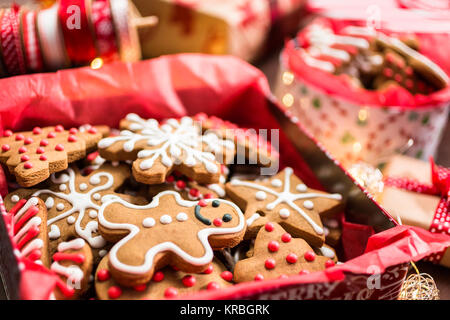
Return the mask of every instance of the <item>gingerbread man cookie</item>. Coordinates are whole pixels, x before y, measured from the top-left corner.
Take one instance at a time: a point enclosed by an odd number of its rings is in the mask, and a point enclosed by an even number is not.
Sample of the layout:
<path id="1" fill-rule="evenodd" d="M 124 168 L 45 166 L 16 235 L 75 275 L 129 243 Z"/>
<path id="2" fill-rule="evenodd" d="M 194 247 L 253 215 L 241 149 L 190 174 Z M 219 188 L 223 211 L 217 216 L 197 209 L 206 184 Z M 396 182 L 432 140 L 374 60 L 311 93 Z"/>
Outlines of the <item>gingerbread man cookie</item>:
<path id="1" fill-rule="evenodd" d="M 238 283 L 242 282 L 269 279 L 324 270 L 327 267 L 334 266 L 334 262 L 329 258 L 322 256 L 317 256 L 307 242 L 302 239 L 294 238 L 276 223 L 267 222 L 259 231 L 256 238 L 252 257 L 237 262 L 234 269 L 234 281 Z"/>
<path id="2" fill-rule="evenodd" d="M 154 274 L 150 282 L 130 288 L 122 286 L 115 281 L 111 276 L 109 268 L 109 258 L 106 256 L 100 263 L 97 269 L 95 279 L 95 286 L 98 298 L 102 300 L 118 299 L 122 300 L 161 299 L 179 298 L 180 296 L 202 290 L 215 290 L 233 285 L 231 284 L 233 274 L 227 270 L 220 261 L 215 258 L 202 273 L 192 274 L 175 270 L 170 267 L 166 267 Z"/>
<path id="3" fill-rule="evenodd" d="M 95 261 L 106 253 L 105 248 L 106 242 L 98 232 L 97 214 L 104 196 L 108 194 L 115 194 L 115 190 L 130 176 L 130 171 L 127 165 L 118 165 L 106 164 L 86 176 L 82 175 L 77 167 L 73 166 L 60 173 L 55 173 L 51 176 L 48 189 L 19 189 L 7 195 L 4 202 L 7 208 L 13 207 L 19 200 L 31 196 L 41 198 L 45 203 L 48 213 L 47 221 L 50 253 L 54 253 L 59 243 L 77 237 L 83 238 L 94 250 Z M 142 200 L 125 195 L 120 195 L 130 200 L 133 199 L 137 201 Z"/>
<path id="4" fill-rule="evenodd" d="M 170 172 L 175 169 L 181 172 L 199 183 L 218 183 L 220 176 L 220 164 L 214 155 L 219 155 L 229 161 L 234 158 L 234 142 L 227 140 L 221 139 L 213 135 L 202 135 L 200 127 L 195 124 L 191 118 L 185 116 L 179 120 L 170 119 L 161 124 L 154 119 L 145 120 L 134 114 L 129 114 L 120 124 L 122 130 L 119 136 L 104 138 L 98 144 L 100 155 L 108 160 L 133 160 L 133 174 L 137 181 L 148 184 L 156 184 L 163 183 Z"/>
<path id="5" fill-rule="evenodd" d="M 152 202 L 144 206 L 134 205 L 117 197 L 108 197 L 108 201 L 100 208 L 98 217 L 99 223 L 99 229 L 104 238 L 112 242 L 117 242 L 111 249 L 109 253 L 109 262 L 111 274 L 117 282 L 125 286 L 134 286 L 148 282 L 152 277 L 155 271 L 167 265 L 172 265 L 186 272 L 202 272 L 213 259 L 213 249 L 220 249 L 237 245 L 242 239 L 245 232 L 245 219 L 240 209 L 232 202 L 220 199 L 205 199 L 198 201 L 190 201 L 182 199 L 179 193 L 172 191 L 164 191 L 153 198 Z"/>
<path id="6" fill-rule="evenodd" d="M 57 251 L 52 257 L 53 262 L 50 269 L 58 275 L 59 279 L 56 284 L 56 287 L 53 293 L 53 298 L 58 300 L 77 299 L 83 296 L 83 295 L 88 289 L 93 266 L 93 258 L 90 246 L 81 238 L 77 238 L 66 242 L 62 242 L 58 244 Z"/>
<path id="7" fill-rule="evenodd" d="M 13 239 L 17 246 L 17 248 L 20 252 L 20 257 L 25 257 L 39 264 L 42 264 L 47 267 L 49 266 L 48 247 L 47 222 L 47 209 L 43 201 L 37 197 L 33 197 L 29 200 L 21 199 L 16 195 L 12 200 L 17 200 L 15 205 L 8 211 L 13 217 L 14 226 L 13 231 Z"/>
<path id="8" fill-rule="evenodd" d="M 9 130 L 4 131 L 3 136 L 0 140 L 1 149 L 0 152 L 0 162 L 7 165 L 10 172 L 15 175 L 17 181 L 21 186 L 28 187 L 33 186 L 43 181 L 49 177 L 51 173 L 61 171 L 67 168 L 69 163 L 84 158 L 87 152 L 94 148 L 102 136 L 95 127 L 91 127 L 88 131 L 82 132 L 75 128 L 66 131 L 61 125 L 53 127 L 47 127 L 43 128 L 35 127 L 33 131 L 14 133 Z"/>
<path id="9" fill-rule="evenodd" d="M 294 236 L 303 238 L 313 246 L 322 247 L 325 237 L 320 215 L 327 215 L 342 209 L 342 196 L 338 194 L 329 194 L 321 191 L 310 189 L 297 177 L 293 173 L 292 168 L 287 167 L 281 172 L 269 179 L 258 181 L 245 181 L 234 179 L 225 185 L 227 194 L 241 208 L 245 209 L 245 216 L 247 220 L 247 229 L 246 238 L 254 238 L 261 227 L 268 222 L 276 222 L 280 224 Z"/>

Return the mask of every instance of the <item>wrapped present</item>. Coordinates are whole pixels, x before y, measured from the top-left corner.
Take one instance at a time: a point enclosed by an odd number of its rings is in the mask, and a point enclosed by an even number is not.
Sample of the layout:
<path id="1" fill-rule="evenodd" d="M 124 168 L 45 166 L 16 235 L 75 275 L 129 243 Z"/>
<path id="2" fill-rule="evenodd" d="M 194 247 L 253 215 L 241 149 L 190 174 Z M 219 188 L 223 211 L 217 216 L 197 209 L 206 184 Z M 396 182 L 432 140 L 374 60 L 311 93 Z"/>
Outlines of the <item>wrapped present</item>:
<path id="1" fill-rule="evenodd" d="M 430 163 L 409 157 L 397 155 L 393 157 L 387 164 L 383 171 L 385 184 L 380 203 L 392 216 L 397 217 L 405 224 L 415 226 L 438 233 L 450 234 L 450 169 L 438 167 L 431 159 Z M 445 266 L 450 267 L 450 250 L 447 250 L 430 257 L 429 260 Z"/>
<path id="2" fill-rule="evenodd" d="M 271 26 L 275 23 L 279 34 L 297 30 L 299 13 L 304 6 L 305 0 L 285 1 L 280 0 L 272 1 L 266 0 L 262 1 L 258 0 L 201 1 L 195 0 L 160 0 L 156 1 L 132 0 L 142 15 L 156 15 L 159 19 L 159 25 L 154 29 L 139 33 L 144 57 L 153 57 L 165 54 L 187 52 L 191 52 L 215 54 L 230 54 L 238 56 L 246 60 L 252 60 L 261 55 L 266 47 L 265 40 L 271 30 Z M 289 18 L 286 23 L 279 23 L 285 17 Z M 278 35 L 278 40 L 284 37 Z"/>
<path id="3" fill-rule="evenodd" d="M 281 56 L 281 64 L 278 83 L 274 92 L 280 100 L 331 153 L 347 167 L 355 162 L 362 161 L 376 166 L 398 151 L 407 151 L 407 154 L 424 159 L 434 154 L 447 119 L 450 99 L 450 88 L 447 74 L 433 61 L 407 45 L 402 37 L 351 23 L 329 19 L 321 18 L 315 20 L 298 34 L 292 41 L 288 42 Z M 421 51 L 426 49 L 430 50 L 430 41 L 419 42 Z"/>

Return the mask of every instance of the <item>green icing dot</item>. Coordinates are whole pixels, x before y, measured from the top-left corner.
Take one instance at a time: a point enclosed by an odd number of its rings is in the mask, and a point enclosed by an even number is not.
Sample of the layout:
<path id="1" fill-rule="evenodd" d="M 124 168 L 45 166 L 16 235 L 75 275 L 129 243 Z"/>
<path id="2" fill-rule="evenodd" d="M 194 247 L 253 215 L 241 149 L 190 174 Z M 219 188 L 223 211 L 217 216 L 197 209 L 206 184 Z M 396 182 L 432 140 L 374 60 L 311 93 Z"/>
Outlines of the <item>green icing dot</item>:
<path id="1" fill-rule="evenodd" d="M 229 213 L 225 214 L 224 215 L 222 219 L 224 222 L 228 222 L 232 220 L 232 218 L 231 214 L 227 214 Z"/>
<path id="2" fill-rule="evenodd" d="M 212 206 L 215 207 L 219 207 L 220 205 L 220 201 L 216 200 L 213 200 L 212 202 Z"/>
<path id="3" fill-rule="evenodd" d="M 344 144 L 350 143 L 355 141 L 355 137 L 350 133 L 349 132 L 345 132 L 341 139 L 341 142 Z"/>
<path id="4" fill-rule="evenodd" d="M 427 115 L 426 113 L 422 119 L 422 124 L 424 125 L 428 124 L 428 123 L 430 119 L 430 114 L 427 113 Z"/>
<path id="5" fill-rule="evenodd" d="M 320 109 L 321 105 L 321 102 L 319 98 L 315 97 L 314 99 L 313 97 L 312 103 L 314 108 L 316 109 Z"/>
<path id="6" fill-rule="evenodd" d="M 422 158 L 423 152 L 423 150 L 419 150 L 419 152 L 418 150 L 415 156 L 417 158 Z"/>
<path id="7" fill-rule="evenodd" d="M 408 119 L 411 121 L 415 121 L 417 120 L 419 116 L 417 112 L 410 112 Z"/>
<path id="8" fill-rule="evenodd" d="M 301 92 L 303 95 L 307 95 L 308 94 L 308 90 L 306 86 L 302 86 L 301 88 Z"/>

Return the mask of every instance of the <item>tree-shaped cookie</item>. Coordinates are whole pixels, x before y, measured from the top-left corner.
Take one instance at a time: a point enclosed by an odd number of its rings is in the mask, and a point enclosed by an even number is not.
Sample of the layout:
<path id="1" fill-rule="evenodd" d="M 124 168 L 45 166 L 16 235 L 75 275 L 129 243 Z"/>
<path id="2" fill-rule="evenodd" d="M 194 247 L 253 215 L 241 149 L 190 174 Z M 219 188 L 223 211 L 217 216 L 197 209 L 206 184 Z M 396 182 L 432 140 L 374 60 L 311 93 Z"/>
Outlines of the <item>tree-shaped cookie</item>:
<path id="1" fill-rule="evenodd" d="M 153 198 L 152 202 L 144 206 L 134 205 L 117 197 L 103 204 L 99 211 L 99 229 L 104 238 L 112 242 L 117 242 L 111 249 L 109 253 L 111 274 L 118 283 L 127 286 L 134 286 L 148 282 L 156 271 L 167 265 L 175 266 L 184 272 L 202 272 L 213 259 L 213 249 L 221 249 L 227 247 L 233 247 L 241 241 L 245 232 L 245 222 L 243 214 L 237 206 L 230 201 L 215 199 L 205 199 L 198 201 L 191 201 L 182 199 L 179 193 L 172 191 L 164 191 Z"/>
<path id="2" fill-rule="evenodd" d="M 268 222 L 265 226 L 260 229 L 257 235 L 254 246 L 252 257 L 237 262 L 234 269 L 234 281 L 238 283 L 257 280 L 272 279 L 279 277 L 319 271 L 334 265 L 333 261 L 326 257 L 316 255 L 313 250 L 305 240 L 293 237 L 288 233 L 277 223 Z"/>
<path id="3" fill-rule="evenodd" d="M 111 194 L 130 176 L 130 171 L 128 166 L 124 164 L 115 166 L 111 164 L 106 164 L 86 176 L 82 175 L 77 167 L 72 166 L 63 172 L 52 174 L 48 189 L 19 189 L 7 195 L 4 202 L 7 208 L 14 206 L 19 200 L 32 196 L 41 198 L 45 202 L 48 212 L 47 224 L 49 229 L 48 235 L 50 241 L 49 248 L 51 254 L 55 252 L 59 243 L 78 237 L 83 238 L 92 248 L 96 260 L 106 253 L 105 248 L 106 242 L 98 232 L 97 214 L 102 202 L 103 196 Z M 121 195 L 127 199 L 133 199 L 131 196 Z"/>
<path id="4" fill-rule="evenodd" d="M 156 272 L 148 283 L 136 286 L 132 288 L 122 286 L 112 278 L 109 268 L 109 258 L 107 256 L 102 259 L 97 269 L 95 277 L 95 285 L 97 297 L 102 300 L 118 299 L 123 300 L 161 299 L 178 298 L 183 295 L 203 290 L 215 290 L 232 285 L 232 273 L 226 270 L 222 263 L 215 258 L 202 273 L 187 273 L 175 270 L 171 267 L 166 267 Z"/>
<path id="5" fill-rule="evenodd" d="M 51 173 L 61 171 L 67 168 L 69 163 L 76 161 L 85 157 L 87 151 L 94 149 L 97 143 L 103 135 L 94 127 L 82 132 L 75 128 L 66 131 L 61 125 L 53 127 L 48 127 L 42 128 L 36 127 L 31 131 L 14 133 L 9 130 L 4 131 L 3 136 L 0 140 L 0 162 L 7 165 L 10 172 L 14 174 L 19 184 L 25 187 L 33 186 L 49 177 Z"/>
<path id="6" fill-rule="evenodd" d="M 47 267 L 49 266 L 48 247 L 47 222 L 47 209 L 43 201 L 36 197 L 32 197 L 30 200 L 20 199 L 17 195 L 13 198 L 17 203 L 8 211 L 13 217 L 13 239 L 17 246 L 20 257 L 25 257 L 39 264 L 42 264 Z"/>
<path id="7" fill-rule="evenodd" d="M 293 173 L 292 168 L 287 167 L 281 172 L 271 178 L 259 181 L 242 181 L 238 179 L 234 179 L 226 185 L 227 196 L 245 210 L 245 216 L 247 220 L 247 231 L 246 238 L 254 238 L 259 229 L 268 222 L 277 222 L 284 228 L 294 236 L 303 238 L 309 243 L 314 246 L 321 247 L 324 242 L 324 231 L 320 217 L 321 214 L 328 214 L 333 211 L 340 210 L 342 197 L 340 194 L 330 194 L 320 191 L 310 189 L 297 177 Z"/>
<path id="8" fill-rule="evenodd" d="M 53 293 L 53 298 L 59 300 L 76 299 L 81 297 L 88 289 L 93 266 L 93 258 L 90 246 L 81 238 L 77 238 L 66 242 L 62 242 L 58 244 L 57 251 L 52 257 L 53 262 L 49 268 L 59 276 L 55 289 Z"/>
<path id="9" fill-rule="evenodd" d="M 224 140 L 213 134 L 202 136 L 201 129 L 190 117 L 184 117 L 179 120 L 170 119 L 160 124 L 154 119 L 145 120 L 134 114 L 129 114 L 120 124 L 122 130 L 119 136 L 104 138 L 98 144 L 100 155 L 108 160 L 133 160 L 133 174 L 137 181 L 148 184 L 154 184 L 163 183 L 170 172 L 175 169 L 190 177 L 200 183 L 218 183 L 220 175 L 220 164 L 215 155 L 227 162 L 234 158 L 234 143 L 229 140 Z"/>

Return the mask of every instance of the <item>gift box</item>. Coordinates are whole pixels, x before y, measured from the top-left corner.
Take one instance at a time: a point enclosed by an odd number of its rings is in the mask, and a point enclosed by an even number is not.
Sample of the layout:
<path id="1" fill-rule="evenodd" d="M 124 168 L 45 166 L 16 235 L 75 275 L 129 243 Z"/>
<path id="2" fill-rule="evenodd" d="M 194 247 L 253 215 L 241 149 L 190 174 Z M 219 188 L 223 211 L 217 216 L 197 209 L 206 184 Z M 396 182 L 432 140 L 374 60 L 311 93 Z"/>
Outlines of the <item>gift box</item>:
<path id="1" fill-rule="evenodd" d="M 142 15 L 156 15 L 159 19 L 159 25 L 154 29 L 140 33 L 141 44 L 144 57 L 148 58 L 167 54 L 187 52 L 193 52 L 215 54 L 232 54 L 247 60 L 253 60 L 260 56 L 269 48 L 273 48 L 273 41 L 280 43 L 285 35 L 296 31 L 305 0 L 285 1 L 281 0 L 273 1 L 243 0 L 221 1 L 163 0 L 154 1 L 138 0 L 132 0 Z M 270 32 L 271 37 L 270 45 L 265 43 Z"/>
<path id="2" fill-rule="evenodd" d="M 432 162 L 427 162 L 404 156 L 398 155 L 391 158 L 383 170 L 384 180 L 384 188 L 380 202 L 382 205 L 392 216 L 397 217 L 405 224 L 419 227 L 432 232 L 450 234 L 449 194 L 450 190 L 450 170 L 446 168 L 440 168 Z M 449 267 L 450 267 L 450 249 L 437 254 L 428 259 L 434 262 Z"/>
<path id="3" fill-rule="evenodd" d="M 310 187 L 343 194 L 347 204 L 342 224 L 342 234 L 339 255 L 343 262 L 320 272 L 293 276 L 288 278 L 249 282 L 214 291 L 203 291 L 182 297 L 188 299 L 397 299 L 410 262 L 440 251 L 450 244 L 450 236 L 434 234 L 419 228 L 398 226 L 393 218 L 373 201 L 314 138 L 304 130 L 303 125 L 274 101 L 265 77 L 259 70 L 234 57 L 223 57 L 192 54 L 182 54 L 133 63 L 114 63 L 97 70 L 84 68 L 60 71 L 56 73 L 29 75 L 1 80 L 2 90 L 0 97 L 0 130 L 19 130 L 59 123 L 66 127 L 77 126 L 85 123 L 110 125 L 116 128 L 124 115 L 133 112 L 143 117 L 161 119 L 195 114 L 202 112 L 219 117 L 247 128 L 275 130 L 269 141 L 274 142 L 275 132 L 279 134 L 280 167 L 291 166 L 299 177 Z M 0 219 L 0 243 L 2 251 L 0 258 L 0 271 L 4 289 L 3 295 L 12 299 L 47 299 L 55 286 L 56 275 L 41 266 L 16 256 L 15 243 L 10 241 L 8 231 L 11 231 L 11 215 L 1 206 L 3 219 Z M 0 189 L 3 195 L 8 191 L 5 175 L 0 175 Z"/>
<path id="4" fill-rule="evenodd" d="M 306 60 L 300 44 L 308 32 L 317 26 L 338 33 L 352 30 L 356 32 L 370 30 L 352 21 L 323 18 L 317 18 L 295 38 L 287 43 L 280 57 L 280 67 L 275 94 L 286 108 L 303 123 L 306 128 L 346 167 L 358 161 L 362 161 L 376 166 L 386 160 L 397 152 L 405 152 L 409 155 L 422 159 L 426 159 L 435 153 L 444 127 L 447 122 L 450 98 L 450 91 L 448 87 L 428 94 L 412 94 L 392 81 L 387 83 L 390 87 L 377 90 L 369 90 L 355 83 L 355 79 L 347 73 L 337 75 L 324 70 L 333 60 L 331 53 L 328 61 L 323 61 L 326 65 L 314 66 L 315 61 Z M 434 48 L 432 35 L 428 34 L 427 38 L 418 39 L 420 52 L 426 54 Z M 436 55 L 430 57 L 437 64 L 444 59 Z M 383 29 L 376 34 L 391 35 Z M 440 70 L 443 77 L 449 78 Z M 344 37 L 342 41 L 349 40 Z"/>

